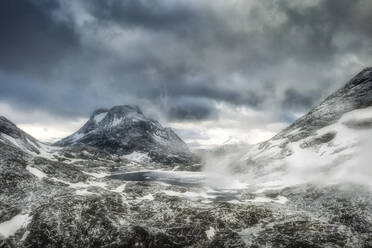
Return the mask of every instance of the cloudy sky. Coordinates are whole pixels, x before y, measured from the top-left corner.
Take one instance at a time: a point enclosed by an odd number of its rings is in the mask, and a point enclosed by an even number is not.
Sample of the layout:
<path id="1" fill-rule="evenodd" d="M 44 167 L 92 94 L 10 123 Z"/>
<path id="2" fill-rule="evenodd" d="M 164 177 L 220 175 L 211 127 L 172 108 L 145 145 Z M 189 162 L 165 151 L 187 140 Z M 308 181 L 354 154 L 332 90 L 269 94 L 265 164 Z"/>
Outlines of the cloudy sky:
<path id="1" fill-rule="evenodd" d="M 253 143 L 266 139 L 318 103 L 331 92 L 338 88 L 364 67 L 372 65 L 372 0 L 363 0 L 179 0 L 1 0 L 0 8 L 0 113 L 36 137 L 46 141 L 65 136 L 78 129 L 94 109 L 122 104 L 138 104 L 145 114 L 160 120 L 164 125 L 173 127 L 191 146 L 219 144 L 231 137 Z"/>

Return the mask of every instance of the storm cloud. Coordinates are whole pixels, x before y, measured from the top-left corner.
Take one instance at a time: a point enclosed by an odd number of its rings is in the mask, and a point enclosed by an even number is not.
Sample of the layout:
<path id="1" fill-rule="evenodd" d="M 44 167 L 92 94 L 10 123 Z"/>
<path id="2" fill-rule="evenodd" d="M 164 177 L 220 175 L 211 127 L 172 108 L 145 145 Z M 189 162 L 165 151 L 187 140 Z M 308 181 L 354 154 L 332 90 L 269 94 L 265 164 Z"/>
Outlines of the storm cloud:
<path id="1" fill-rule="evenodd" d="M 5 0 L 0 2 L 0 101 L 20 110 L 36 110 L 71 119 L 86 117 L 96 108 L 122 104 L 138 104 L 148 114 L 165 121 L 192 122 L 215 120 L 222 121 L 227 115 L 221 112 L 221 104 L 242 113 L 241 108 L 265 113 L 266 117 L 258 125 L 280 122 L 290 122 L 297 114 L 306 112 L 331 92 L 341 86 L 354 74 L 372 63 L 372 2 L 367 0 L 307 0 L 301 1 L 279 0 L 196 1 L 156 0 L 115 0 L 75 1 L 27 0 L 17 1 Z"/>

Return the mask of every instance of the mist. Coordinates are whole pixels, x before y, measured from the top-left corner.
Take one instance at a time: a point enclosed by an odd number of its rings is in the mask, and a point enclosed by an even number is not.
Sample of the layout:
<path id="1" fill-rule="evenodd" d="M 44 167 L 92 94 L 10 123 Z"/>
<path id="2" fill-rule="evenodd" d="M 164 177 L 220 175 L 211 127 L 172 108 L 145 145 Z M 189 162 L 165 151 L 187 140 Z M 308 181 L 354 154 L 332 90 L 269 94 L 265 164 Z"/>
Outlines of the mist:
<path id="1" fill-rule="evenodd" d="M 237 188 L 242 186 L 256 190 L 269 189 L 276 189 L 303 184 L 314 184 L 319 186 L 323 186 L 339 184 L 356 184 L 368 186 L 372 186 L 372 165 L 371 167 L 372 155 L 371 151 L 372 143 L 372 135 L 369 128 L 365 130 L 356 130 L 354 136 L 350 139 L 354 142 L 346 145 L 340 153 L 328 155 L 318 151 L 323 148 L 304 149 L 294 146 L 294 154 L 280 161 L 269 161 L 265 164 L 258 165 L 252 161 L 246 160 L 245 156 L 250 150 L 260 145 L 234 147 L 227 152 L 216 149 L 216 152 L 207 153 L 203 157 L 204 164 L 203 171 L 206 175 L 207 179 L 207 185 L 216 188 Z M 329 143 L 324 149 L 329 149 L 328 146 L 332 147 L 335 143 Z M 340 139 L 344 139 L 341 134 L 339 134 Z"/>
<path id="2" fill-rule="evenodd" d="M 206 176 L 206 185 L 213 188 L 222 189 L 237 189 L 246 187 L 248 182 L 244 181 L 239 178 L 234 170 L 242 157 L 246 151 L 251 146 L 247 145 L 234 145 L 230 146 L 225 146 L 218 147 L 211 151 L 207 152 L 202 155 L 202 159 L 204 164 L 203 168 L 203 172 Z"/>

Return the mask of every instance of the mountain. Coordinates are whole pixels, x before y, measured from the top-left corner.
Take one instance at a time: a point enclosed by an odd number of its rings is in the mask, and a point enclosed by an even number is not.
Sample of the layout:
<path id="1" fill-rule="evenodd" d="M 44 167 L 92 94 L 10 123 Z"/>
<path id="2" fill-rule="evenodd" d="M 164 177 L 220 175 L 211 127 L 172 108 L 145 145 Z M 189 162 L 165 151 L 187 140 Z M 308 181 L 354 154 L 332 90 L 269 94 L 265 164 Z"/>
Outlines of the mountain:
<path id="1" fill-rule="evenodd" d="M 0 140 L 1 142 L 23 150 L 24 151 L 26 151 L 37 154 L 40 154 L 40 150 L 41 146 L 39 142 L 34 138 L 20 129 L 13 123 L 4 117 L 0 115 Z"/>
<path id="2" fill-rule="evenodd" d="M 157 121 L 146 117 L 137 106 L 122 105 L 124 106 L 115 106 L 110 109 L 99 109 L 93 112 L 89 120 L 75 133 L 55 143 L 56 146 L 88 145 L 116 155 L 123 155 L 133 159 L 144 159 L 148 158 L 152 161 L 166 164 L 187 162 L 191 158 L 191 154 L 187 146 L 181 138 L 170 128 L 165 128 Z"/>
<path id="3" fill-rule="evenodd" d="M 312 172 L 322 170 L 325 174 L 335 176 L 335 175 L 344 176 L 339 173 L 342 166 L 351 166 L 352 163 L 357 163 L 356 159 L 360 159 L 360 153 L 363 149 L 363 140 L 371 134 L 372 128 L 372 68 L 366 68 L 350 80 L 346 85 L 329 96 L 324 101 L 269 140 L 256 145 L 248 151 L 242 159 L 240 164 L 234 168 L 238 171 L 244 171 L 256 176 L 264 176 L 271 175 L 271 179 L 279 180 L 285 173 L 294 173 L 294 171 L 304 173 L 306 177 L 310 179 Z"/>

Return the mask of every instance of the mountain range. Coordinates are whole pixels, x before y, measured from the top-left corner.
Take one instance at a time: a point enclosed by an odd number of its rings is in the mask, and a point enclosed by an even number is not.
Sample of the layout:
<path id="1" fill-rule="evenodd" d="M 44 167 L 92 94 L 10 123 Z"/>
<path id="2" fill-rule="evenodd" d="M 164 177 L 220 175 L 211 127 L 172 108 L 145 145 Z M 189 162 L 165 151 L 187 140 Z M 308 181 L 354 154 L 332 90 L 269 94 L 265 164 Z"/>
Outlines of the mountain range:
<path id="1" fill-rule="evenodd" d="M 4 117 L 0 117 L 0 247 L 232 247 L 372 247 L 372 198 L 371 189 L 367 182 L 370 178 L 368 140 L 372 127 L 372 68 L 366 68 L 349 81 L 346 85 L 271 139 L 252 146 L 242 146 L 245 152 L 236 152 L 234 156 L 229 156 L 238 145 L 209 153 L 223 153 L 216 161 L 216 170 L 202 173 L 199 159 L 189 151 L 186 144 L 170 128 L 165 128 L 157 121 L 146 117 L 138 107 L 125 105 L 94 111 L 88 121 L 76 132 L 52 145 L 41 142 L 24 132 Z M 223 162 L 234 172 L 232 176 L 217 174 L 217 162 Z M 235 161 L 224 160 L 224 153 Z"/>

